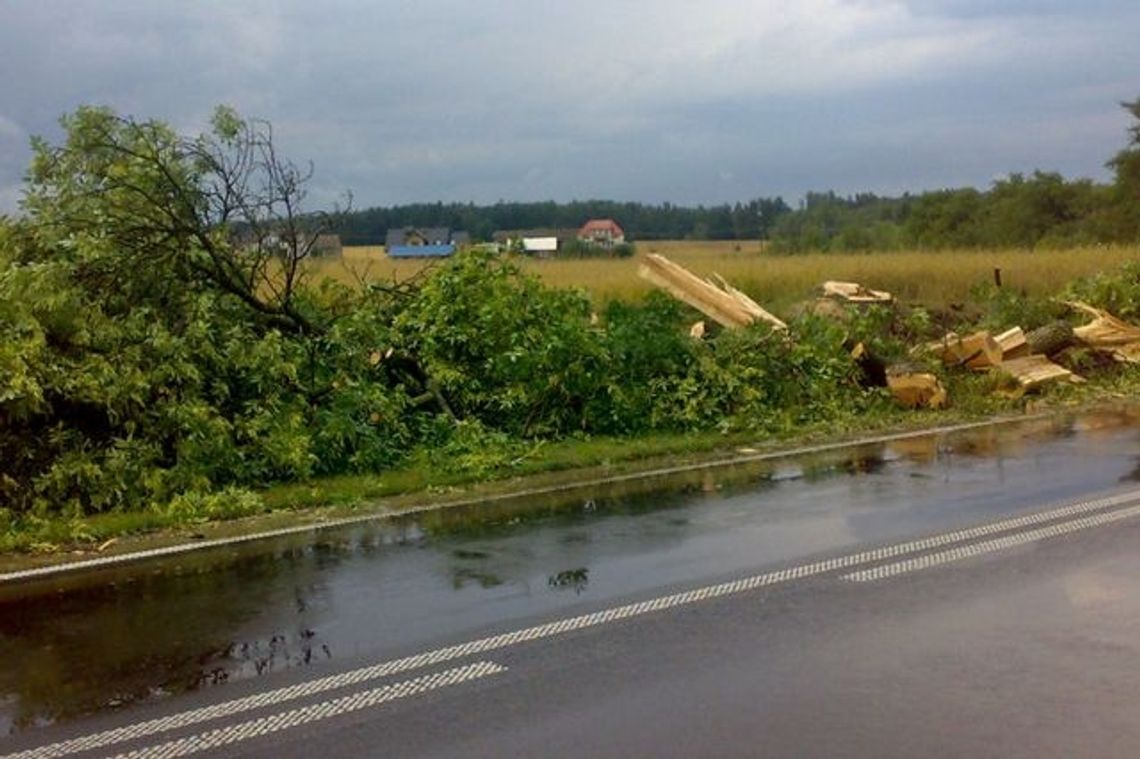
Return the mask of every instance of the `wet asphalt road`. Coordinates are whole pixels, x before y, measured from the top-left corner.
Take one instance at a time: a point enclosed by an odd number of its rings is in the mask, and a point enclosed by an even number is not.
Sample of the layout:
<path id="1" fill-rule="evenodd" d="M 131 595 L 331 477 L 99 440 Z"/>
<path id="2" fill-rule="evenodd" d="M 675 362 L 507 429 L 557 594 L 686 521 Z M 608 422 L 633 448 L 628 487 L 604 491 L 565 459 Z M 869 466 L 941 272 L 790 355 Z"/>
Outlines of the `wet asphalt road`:
<path id="1" fill-rule="evenodd" d="M 1087 419 L 1057 426 L 908 441 L 827 458 L 707 472 L 583 500 L 456 512 L 330 534 L 316 543 L 287 542 L 0 591 L 0 721 L 22 726 L 0 741 L 0 755 L 39 747 L 39 755 L 98 756 L 162 747 L 157 756 L 207 748 L 212 755 L 363 756 L 1139 756 L 1140 596 L 1132 591 L 1140 566 L 1140 434 L 1132 425 Z M 1115 502 L 1037 516 L 1045 507 L 1107 492 L 1126 493 Z"/>
<path id="2" fill-rule="evenodd" d="M 709 756 L 840 757 L 1136 757 L 1140 748 L 1140 520 L 1132 520 L 1029 546 L 869 584 L 826 578 L 710 602 L 488 656 L 508 670 L 477 681 L 247 745 L 251 756 L 504 756 L 679 757 Z"/>

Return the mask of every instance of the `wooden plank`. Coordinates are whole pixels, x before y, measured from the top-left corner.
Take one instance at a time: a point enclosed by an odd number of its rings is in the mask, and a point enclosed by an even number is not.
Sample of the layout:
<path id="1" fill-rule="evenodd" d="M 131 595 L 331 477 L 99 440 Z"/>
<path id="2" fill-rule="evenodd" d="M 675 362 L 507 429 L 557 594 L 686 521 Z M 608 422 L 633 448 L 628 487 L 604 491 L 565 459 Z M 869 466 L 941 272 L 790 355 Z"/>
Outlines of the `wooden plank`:
<path id="1" fill-rule="evenodd" d="M 855 303 L 887 303 L 893 301 L 893 296 L 888 292 L 869 289 L 858 283 L 838 281 L 825 281 L 822 286 L 824 295 Z"/>
<path id="2" fill-rule="evenodd" d="M 723 326 L 733 328 L 747 326 L 752 320 L 734 299 L 694 277 L 695 282 L 661 265 L 652 265 L 647 262 L 642 264 L 639 269 L 639 275 L 656 286 L 668 292 L 674 297 L 691 306 Z M 711 297 L 707 290 L 717 294 Z"/>
<path id="3" fill-rule="evenodd" d="M 741 292 L 730 287 L 726 290 L 698 277 L 687 270 L 658 254 L 647 255 L 639 268 L 639 276 L 659 287 L 726 327 L 733 328 L 746 326 L 759 319 L 767 322 L 777 329 L 786 329 L 785 323 L 765 310 Z"/>
<path id="4" fill-rule="evenodd" d="M 1002 363 L 998 370 L 1012 377 L 1016 381 L 1018 388 L 1010 395 L 1020 395 L 1051 383 L 1060 381 L 1083 382 L 1083 378 L 1049 360 L 1045 355 L 1035 354 Z"/>

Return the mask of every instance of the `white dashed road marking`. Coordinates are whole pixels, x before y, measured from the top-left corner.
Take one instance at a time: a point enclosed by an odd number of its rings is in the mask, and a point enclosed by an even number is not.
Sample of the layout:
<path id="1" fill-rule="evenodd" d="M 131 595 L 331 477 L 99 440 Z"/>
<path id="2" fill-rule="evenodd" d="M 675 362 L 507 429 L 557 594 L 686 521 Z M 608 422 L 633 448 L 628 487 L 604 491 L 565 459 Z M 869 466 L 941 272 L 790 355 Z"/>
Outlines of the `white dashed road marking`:
<path id="1" fill-rule="evenodd" d="M 626 619 L 831 572 L 876 563 L 1072 517 L 1082 518 L 993 540 L 989 540 L 844 575 L 847 580 L 866 581 L 974 555 L 1122 519 L 1140 513 L 1140 489 L 950 532 L 769 572 L 657 598 L 572 617 L 458 644 L 233 700 L 27 750 L 0 759 L 47 759 L 112 745 L 314 695 L 399 673 Z M 1131 508 L 1104 511 L 1127 504 Z"/>
<path id="2" fill-rule="evenodd" d="M 166 758 L 184 756 L 224 746 L 341 715 L 445 687 L 503 672 L 507 669 L 492 662 L 477 662 L 472 664 L 342 697 L 334 700 L 278 713 L 118 755 L 117 759 Z"/>
<path id="3" fill-rule="evenodd" d="M 951 550 L 917 557 L 844 575 L 842 579 L 857 582 L 869 582 L 968 558 L 986 553 L 999 551 L 1130 518 L 1140 515 L 1140 505 L 1130 508 L 1093 515 L 1025 532 L 955 548 Z"/>

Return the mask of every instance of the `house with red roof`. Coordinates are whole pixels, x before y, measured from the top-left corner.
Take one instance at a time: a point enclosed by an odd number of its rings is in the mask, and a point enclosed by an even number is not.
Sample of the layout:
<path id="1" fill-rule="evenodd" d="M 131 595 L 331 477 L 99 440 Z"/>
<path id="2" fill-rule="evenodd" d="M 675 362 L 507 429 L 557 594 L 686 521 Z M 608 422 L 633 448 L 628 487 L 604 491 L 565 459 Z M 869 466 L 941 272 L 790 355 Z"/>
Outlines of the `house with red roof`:
<path id="1" fill-rule="evenodd" d="M 578 230 L 578 239 L 605 248 L 611 248 L 625 241 L 624 230 L 612 219 L 590 219 Z"/>

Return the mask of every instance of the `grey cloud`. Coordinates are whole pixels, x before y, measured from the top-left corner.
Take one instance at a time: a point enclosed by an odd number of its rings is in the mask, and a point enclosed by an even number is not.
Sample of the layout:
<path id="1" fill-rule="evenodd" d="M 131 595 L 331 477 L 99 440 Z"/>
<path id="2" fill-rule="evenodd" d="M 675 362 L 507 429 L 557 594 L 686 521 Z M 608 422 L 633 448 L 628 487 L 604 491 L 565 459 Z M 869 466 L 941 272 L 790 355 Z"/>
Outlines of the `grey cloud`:
<path id="1" fill-rule="evenodd" d="M 57 136 L 55 118 L 83 103 L 102 103 L 139 116 L 166 119 L 182 130 L 201 129 L 218 102 L 272 121 L 285 153 L 317 164 L 312 200 L 330 203 L 342 189 L 353 189 L 359 206 L 423 200 L 475 200 L 600 197 L 693 203 L 820 189 L 892 191 L 988 182 L 995 174 L 1038 167 L 1103 177 L 1102 163 L 1123 144 L 1126 119 L 1116 102 L 1140 95 L 1131 30 L 1140 26 L 1140 10 L 1124 0 L 1097 0 L 1086 7 L 1057 2 L 982 3 L 978 0 L 804 0 L 798 3 L 727 0 L 619 0 L 548 4 L 525 0 L 364 2 L 111 0 L 100 2 L 11 0 L 0 6 L 0 63 L 21 75 L 0 81 L 0 109 L 21 132 Z M 28 158 L 25 136 L 8 134 L 0 120 L 0 188 L 17 186 Z M 0 190 L 0 210 L 13 208 L 12 190 Z"/>

